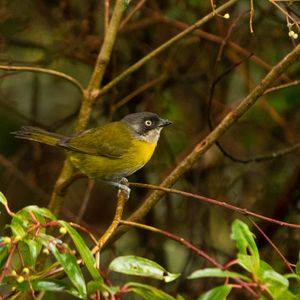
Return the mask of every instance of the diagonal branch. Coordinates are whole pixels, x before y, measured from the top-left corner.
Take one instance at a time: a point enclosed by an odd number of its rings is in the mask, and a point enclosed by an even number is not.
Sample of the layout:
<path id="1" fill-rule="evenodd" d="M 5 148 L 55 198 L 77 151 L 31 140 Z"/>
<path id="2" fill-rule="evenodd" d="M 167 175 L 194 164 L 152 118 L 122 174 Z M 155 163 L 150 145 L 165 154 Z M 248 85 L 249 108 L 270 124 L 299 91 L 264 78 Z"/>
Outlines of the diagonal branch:
<path id="1" fill-rule="evenodd" d="M 239 105 L 224 117 L 224 118 L 220 123 L 204 140 L 199 142 L 190 153 L 186 155 L 184 159 L 171 172 L 160 185 L 162 187 L 170 187 L 176 183 L 193 165 L 216 141 L 248 111 L 264 93 L 278 78 L 287 68 L 300 59 L 300 44 L 299 44 L 275 66 L 272 69 L 254 89 L 249 93 L 247 97 L 243 99 Z M 128 219 L 128 221 L 139 222 L 149 211 L 167 192 L 161 191 L 156 191 L 151 193 L 141 205 Z M 120 234 L 125 231 L 124 227 L 120 227 L 117 233 Z"/>

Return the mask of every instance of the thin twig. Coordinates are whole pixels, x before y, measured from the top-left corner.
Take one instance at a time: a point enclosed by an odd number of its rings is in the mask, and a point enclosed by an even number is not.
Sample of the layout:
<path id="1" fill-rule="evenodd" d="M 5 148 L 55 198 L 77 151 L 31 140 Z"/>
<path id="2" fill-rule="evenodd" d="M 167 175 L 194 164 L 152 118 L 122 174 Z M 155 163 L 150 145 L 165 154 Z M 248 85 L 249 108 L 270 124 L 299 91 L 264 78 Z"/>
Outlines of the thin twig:
<path id="1" fill-rule="evenodd" d="M 137 11 L 142 7 L 146 0 L 140 0 L 136 5 L 124 19 L 121 24 L 120 26 L 121 30 L 128 22 Z"/>
<path id="2" fill-rule="evenodd" d="M 95 181 L 91 179 L 88 180 L 88 185 L 86 189 L 85 196 L 84 194 L 83 200 L 80 207 L 77 217 L 75 221 L 75 223 L 80 223 L 82 218 L 83 218 L 85 212 L 89 201 L 90 199 L 91 193 L 95 183 Z"/>
<path id="3" fill-rule="evenodd" d="M 161 234 L 181 244 L 189 250 L 195 253 L 199 256 L 205 259 L 211 263 L 213 265 L 218 268 L 223 269 L 223 265 L 222 265 L 203 251 L 199 249 L 187 241 L 183 238 L 173 234 L 167 231 L 151 226 L 134 222 L 122 220 L 121 219 L 120 224 L 127 225 L 139 228 L 153 232 Z"/>
<path id="4" fill-rule="evenodd" d="M 249 219 L 251 222 L 256 228 L 263 236 L 272 247 L 275 251 L 280 257 L 289 269 L 292 272 L 290 273 L 295 273 L 295 272 L 291 266 L 291 264 L 284 256 L 278 248 L 272 241 L 264 232 L 256 222 L 254 222 L 250 217 Z"/>
<path id="5" fill-rule="evenodd" d="M 230 0 L 224 4 L 216 9 L 215 12 L 212 12 L 202 18 L 192 25 L 188 27 L 178 34 L 160 46 L 138 61 L 124 71 L 107 84 L 101 88 L 96 96 L 99 97 L 107 92 L 119 83 L 123 79 L 137 70 L 147 62 L 157 55 L 171 46 L 192 32 L 206 23 L 214 17 L 216 13 L 220 13 L 235 4 L 239 0 Z"/>
<path id="6" fill-rule="evenodd" d="M 117 205 L 114 217 L 112 222 L 105 232 L 98 241 L 98 245 L 96 246 L 92 249 L 92 253 L 94 254 L 101 251 L 103 247 L 115 231 L 119 225 L 120 221 L 121 221 L 125 204 L 129 196 L 129 191 L 120 188 L 117 200 Z"/>
<path id="7" fill-rule="evenodd" d="M 0 70 L 9 71 L 31 72 L 40 73 L 51 75 L 65 79 L 71 83 L 76 87 L 77 87 L 83 96 L 84 92 L 84 89 L 80 82 L 78 81 L 74 78 L 73 77 L 61 72 L 55 70 L 45 69 L 47 68 L 36 67 L 18 66 L 14 66 L 0 65 Z"/>
<path id="8" fill-rule="evenodd" d="M 130 186 L 149 189 L 154 190 L 162 191 L 166 193 L 172 193 L 196 199 L 215 205 L 229 209 L 241 214 L 245 216 L 250 216 L 258 218 L 271 223 L 277 224 L 281 226 L 284 226 L 293 228 L 300 229 L 300 224 L 292 223 L 290 223 L 278 220 L 247 210 L 247 209 L 236 206 L 223 201 L 219 201 L 214 199 L 183 191 L 154 185 L 139 183 L 129 183 Z M 129 221 L 131 221 L 130 218 Z"/>

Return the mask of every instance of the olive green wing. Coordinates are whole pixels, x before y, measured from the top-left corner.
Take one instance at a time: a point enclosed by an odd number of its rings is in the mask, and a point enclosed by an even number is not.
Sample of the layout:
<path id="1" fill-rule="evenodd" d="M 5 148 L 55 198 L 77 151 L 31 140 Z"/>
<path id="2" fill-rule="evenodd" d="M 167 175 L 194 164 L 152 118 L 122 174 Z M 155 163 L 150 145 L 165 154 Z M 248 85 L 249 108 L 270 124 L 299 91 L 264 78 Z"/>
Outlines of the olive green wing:
<path id="1" fill-rule="evenodd" d="M 114 123 L 109 123 L 97 128 L 90 129 L 82 132 L 75 136 L 60 141 L 59 146 L 71 151 L 81 152 L 82 153 L 92 155 L 109 157 L 110 158 L 117 158 L 121 156 L 128 151 L 131 145 L 132 134 L 125 124 L 118 122 L 112 122 Z"/>

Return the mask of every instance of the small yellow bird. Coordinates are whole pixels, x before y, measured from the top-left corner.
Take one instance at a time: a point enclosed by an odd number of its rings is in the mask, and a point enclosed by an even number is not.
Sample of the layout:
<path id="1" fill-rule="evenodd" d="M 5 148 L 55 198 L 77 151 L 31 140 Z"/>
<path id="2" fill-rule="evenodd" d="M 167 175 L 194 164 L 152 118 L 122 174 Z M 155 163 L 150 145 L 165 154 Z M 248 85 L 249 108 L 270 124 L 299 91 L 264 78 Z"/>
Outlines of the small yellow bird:
<path id="1" fill-rule="evenodd" d="M 162 128 L 172 123 L 169 121 L 161 118 L 156 114 L 149 112 L 141 112 L 127 115 L 119 121 L 108 123 L 104 125 L 81 132 L 72 136 L 66 136 L 46 131 L 37 127 L 25 126 L 18 131 L 12 133 L 18 138 L 25 139 L 34 141 L 65 149 L 72 163 L 76 167 L 83 173 L 92 178 L 110 181 L 114 181 L 116 186 L 121 187 L 117 182 L 137 171 L 145 165 L 150 159 L 156 147 Z"/>

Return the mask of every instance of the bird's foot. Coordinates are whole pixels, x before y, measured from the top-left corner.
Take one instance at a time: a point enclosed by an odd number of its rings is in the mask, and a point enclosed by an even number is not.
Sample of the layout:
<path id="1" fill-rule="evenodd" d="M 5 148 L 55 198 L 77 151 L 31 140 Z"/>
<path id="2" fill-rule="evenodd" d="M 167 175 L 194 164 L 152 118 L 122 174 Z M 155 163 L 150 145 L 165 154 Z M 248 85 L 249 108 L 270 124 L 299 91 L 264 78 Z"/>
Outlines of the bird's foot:
<path id="1" fill-rule="evenodd" d="M 115 182 L 109 181 L 109 185 L 110 183 L 111 185 L 116 187 L 117 189 L 118 187 L 118 198 L 120 194 L 123 190 L 126 194 L 126 198 L 128 198 L 125 200 L 128 200 L 130 195 L 131 190 L 128 186 L 128 181 L 124 176 L 119 182 Z"/>

